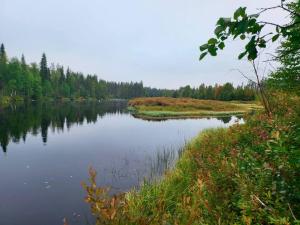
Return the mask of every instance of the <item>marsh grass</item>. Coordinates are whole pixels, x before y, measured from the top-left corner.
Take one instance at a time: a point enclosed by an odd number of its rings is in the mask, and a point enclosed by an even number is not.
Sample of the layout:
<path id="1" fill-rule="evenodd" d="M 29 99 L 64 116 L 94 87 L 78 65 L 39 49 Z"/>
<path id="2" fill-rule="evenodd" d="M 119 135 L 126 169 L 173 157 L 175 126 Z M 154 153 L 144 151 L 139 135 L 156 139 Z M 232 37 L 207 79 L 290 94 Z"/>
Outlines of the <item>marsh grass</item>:
<path id="1" fill-rule="evenodd" d="M 185 148 L 184 147 L 180 147 L 176 148 L 173 147 L 169 148 L 162 148 L 164 149 L 158 151 L 155 155 L 155 157 L 150 159 L 150 165 L 149 163 L 150 170 L 149 174 L 146 178 L 145 176 L 146 181 L 151 183 L 159 181 L 163 178 L 166 173 L 173 169 L 177 161 L 181 156 Z"/>
<path id="2" fill-rule="evenodd" d="M 261 106 L 255 102 L 239 102 L 235 101 L 229 102 L 210 100 L 201 100 L 189 98 L 179 98 L 157 97 L 152 98 L 138 98 L 128 101 L 129 109 L 133 112 L 134 116 L 143 118 L 147 119 L 164 118 L 181 118 L 215 116 L 240 115 L 250 111 L 261 109 Z"/>

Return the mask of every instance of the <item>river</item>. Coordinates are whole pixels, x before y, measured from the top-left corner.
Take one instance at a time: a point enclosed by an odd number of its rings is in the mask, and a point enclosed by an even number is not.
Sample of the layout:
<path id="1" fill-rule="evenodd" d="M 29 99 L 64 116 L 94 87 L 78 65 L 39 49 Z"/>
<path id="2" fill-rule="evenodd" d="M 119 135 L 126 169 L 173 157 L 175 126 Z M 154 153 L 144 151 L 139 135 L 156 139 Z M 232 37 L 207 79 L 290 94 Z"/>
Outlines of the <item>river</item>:
<path id="1" fill-rule="evenodd" d="M 99 185 L 111 187 L 111 193 L 123 192 L 139 186 L 145 178 L 150 179 L 162 175 L 165 170 L 173 165 L 185 143 L 204 129 L 218 127 L 226 127 L 237 121 L 237 117 L 191 119 L 178 120 L 150 121 L 134 118 L 126 109 L 127 105 L 126 101 L 105 101 L 101 102 L 77 103 L 42 103 L 38 102 L 0 109 L 0 140 L 2 152 L 0 156 L 0 225 L 62 225 L 64 217 L 68 218 L 70 225 L 88 224 L 93 222 L 88 205 L 83 201 L 85 194 L 80 183 L 88 180 L 88 169 L 91 165 L 98 173 L 97 181 Z"/>

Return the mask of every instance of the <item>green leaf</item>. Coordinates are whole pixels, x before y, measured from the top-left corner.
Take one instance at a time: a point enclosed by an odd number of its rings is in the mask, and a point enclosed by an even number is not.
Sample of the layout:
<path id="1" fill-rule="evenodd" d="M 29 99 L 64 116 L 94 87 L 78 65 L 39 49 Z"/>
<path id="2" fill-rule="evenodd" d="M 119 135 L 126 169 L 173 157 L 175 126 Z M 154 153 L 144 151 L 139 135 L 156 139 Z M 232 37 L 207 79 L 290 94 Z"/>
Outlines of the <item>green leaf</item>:
<path id="1" fill-rule="evenodd" d="M 208 52 L 205 52 L 201 54 L 199 59 L 200 61 L 206 56 Z"/>
<path id="2" fill-rule="evenodd" d="M 234 19 L 236 20 L 240 17 L 244 18 L 245 16 L 246 18 L 246 7 L 241 7 L 237 9 L 234 14 Z"/>
<path id="3" fill-rule="evenodd" d="M 234 15 L 234 19 L 237 20 L 240 15 L 241 8 L 239 8 L 235 11 Z"/>
<path id="4" fill-rule="evenodd" d="M 220 27 L 225 26 L 225 19 L 223 18 L 219 18 L 218 22 L 217 20 L 217 25 L 222 26 Z"/>
<path id="5" fill-rule="evenodd" d="M 228 38 L 226 36 L 222 36 L 219 38 L 223 41 L 224 41 Z"/>
<path id="6" fill-rule="evenodd" d="M 245 34 L 242 34 L 240 37 L 241 40 L 244 40 L 246 38 Z"/>
<path id="7" fill-rule="evenodd" d="M 237 31 L 240 33 L 245 33 L 249 25 L 248 26 L 248 21 L 247 20 L 243 20 L 239 22 L 237 26 Z"/>
<path id="8" fill-rule="evenodd" d="M 262 48 L 266 48 L 266 41 L 264 39 L 260 39 L 259 43 L 258 44 L 259 47 Z"/>
<path id="9" fill-rule="evenodd" d="M 222 42 L 217 46 L 222 50 L 223 50 L 225 46 L 224 42 Z"/>
<path id="10" fill-rule="evenodd" d="M 251 27 L 255 25 L 256 23 L 257 25 L 257 20 L 255 18 L 251 18 L 248 22 L 248 26 Z"/>
<path id="11" fill-rule="evenodd" d="M 259 25 L 256 20 L 254 21 L 249 21 L 249 29 L 248 27 L 249 32 L 251 32 L 253 34 L 259 33 L 262 29 L 264 26 L 265 25 Z"/>
<path id="12" fill-rule="evenodd" d="M 213 46 L 210 46 L 208 49 L 208 53 L 209 51 L 210 55 L 215 56 L 217 55 L 217 48 Z"/>
<path id="13" fill-rule="evenodd" d="M 200 46 L 200 51 L 204 51 L 208 49 L 209 45 L 207 44 L 203 44 L 205 45 Z"/>
<path id="14" fill-rule="evenodd" d="M 240 54 L 239 53 L 238 59 L 241 60 L 247 53 L 247 51 L 244 52 Z"/>
<path id="15" fill-rule="evenodd" d="M 251 60 L 255 60 L 257 58 L 257 54 L 258 52 L 255 46 L 252 50 L 251 48 L 251 51 L 248 51 L 248 59 Z"/>
<path id="16" fill-rule="evenodd" d="M 277 34 L 272 37 L 272 42 L 274 42 L 279 38 L 280 34 Z"/>
<path id="17" fill-rule="evenodd" d="M 212 38 L 208 40 L 208 44 L 211 45 L 213 45 L 217 44 L 218 41 L 216 40 L 218 39 Z"/>
<path id="18" fill-rule="evenodd" d="M 224 31 L 224 27 L 220 26 L 217 26 L 214 32 L 216 36 L 217 36 L 222 32 Z"/>
<path id="19" fill-rule="evenodd" d="M 257 58 L 257 53 L 258 53 L 256 44 L 256 42 L 257 44 L 256 37 L 254 34 L 251 39 L 245 47 L 246 48 L 246 52 L 248 52 L 248 58 L 249 60 L 253 60 Z"/>
<path id="20" fill-rule="evenodd" d="M 231 18 L 221 18 L 217 21 L 217 25 L 224 27 L 228 26 L 230 24 L 231 20 Z"/>

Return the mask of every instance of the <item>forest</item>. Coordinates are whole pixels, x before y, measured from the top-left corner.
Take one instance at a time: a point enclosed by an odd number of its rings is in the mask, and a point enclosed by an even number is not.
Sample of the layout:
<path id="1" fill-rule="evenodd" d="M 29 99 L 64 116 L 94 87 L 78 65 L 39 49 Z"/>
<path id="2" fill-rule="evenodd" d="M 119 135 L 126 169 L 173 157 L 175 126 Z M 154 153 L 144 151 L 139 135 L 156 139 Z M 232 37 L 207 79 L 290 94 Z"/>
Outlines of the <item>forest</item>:
<path id="1" fill-rule="evenodd" d="M 255 85 L 252 83 L 235 87 L 230 83 L 222 85 L 217 84 L 213 86 L 209 85 L 201 84 L 197 87 L 192 87 L 188 85 L 175 90 L 169 89 L 161 89 L 145 87 L 142 82 L 112 82 L 99 79 L 97 75 L 85 75 L 82 73 L 72 71 L 70 68 L 65 69 L 60 65 L 56 65 L 52 64 L 48 66 L 47 58 L 44 53 L 39 64 L 35 63 L 27 64 L 23 54 L 20 60 L 14 57 L 9 60 L 3 43 L 0 49 L 0 101 L 7 101 L 11 99 L 15 100 L 30 99 L 36 100 L 39 99 L 60 99 L 64 98 L 73 99 L 77 99 L 81 98 L 86 99 L 128 99 L 136 97 L 157 97 L 161 96 L 168 97 L 188 97 L 200 99 L 231 100 L 242 100 L 246 101 L 255 99 Z"/>

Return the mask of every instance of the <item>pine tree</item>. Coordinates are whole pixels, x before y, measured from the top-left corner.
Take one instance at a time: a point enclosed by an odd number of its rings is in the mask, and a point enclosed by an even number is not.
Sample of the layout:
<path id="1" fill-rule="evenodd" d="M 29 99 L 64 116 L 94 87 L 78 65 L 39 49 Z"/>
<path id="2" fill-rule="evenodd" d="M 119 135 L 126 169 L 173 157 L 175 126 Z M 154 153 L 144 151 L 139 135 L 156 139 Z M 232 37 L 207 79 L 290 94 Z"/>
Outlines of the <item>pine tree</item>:
<path id="1" fill-rule="evenodd" d="M 2 42 L 0 49 L 0 64 L 3 65 L 7 64 L 7 57 L 4 45 Z"/>
<path id="2" fill-rule="evenodd" d="M 67 81 L 70 81 L 71 73 L 69 68 L 68 66 L 66 73 L 66 77 Z"/>
<path id="3" fill-rule="evenodd" d="M 47 64 L 47 59 L 45 53 L 43 53 L 42 58 L 40 64 L 40 75 L 43 81 L 48 80 L 49 80 L 50 76 L 49 78 L 49 70 Z"/>
<path id="4" fill-rule="evenodd" d="M 0 90 L 2 90 L 4 85 L 4 79 L 6 70 L 7 58 L 6 52 L 5 49 L 4 44 L 1 44 L 0 51 Z"/>
<path id="5" fill-rule="evenodd" d="M 64 69 L 62 65 L 60 68 L 59 66 L 59 74 L 60 72 L 59 80 L 60 82 L 64 82 L 66 78 L 65 79 Z"/>
<path id="6" fill-rule="evenodd" d="M 22 53 L 21 60 L 21 64 L 23 71 L 26 71 L 27 70 L 26 59 L 25 61 L 25 57 Z"/>

